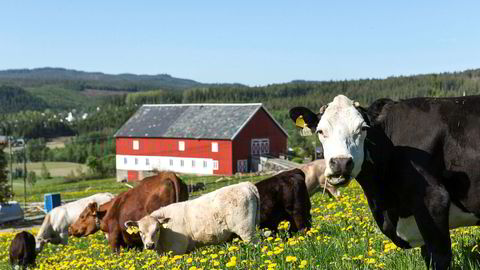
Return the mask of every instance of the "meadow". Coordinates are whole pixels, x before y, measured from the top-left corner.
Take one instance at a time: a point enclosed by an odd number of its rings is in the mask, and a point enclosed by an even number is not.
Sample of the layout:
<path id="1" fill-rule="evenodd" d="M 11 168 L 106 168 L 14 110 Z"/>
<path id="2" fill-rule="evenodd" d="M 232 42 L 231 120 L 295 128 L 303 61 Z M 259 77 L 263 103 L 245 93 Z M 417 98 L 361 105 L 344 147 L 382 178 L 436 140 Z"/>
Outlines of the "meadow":
<path id="1" fill-rule="evenodd" d="M 342 190 L 342 197 L 337 201 L 319 193 L 312 197 L 313 228 L 308 231 L 289 236 L 284 232 L 289 224 L 282 224 L 280 233 L 275 236 L 263 237 L 263 232 L 258 231 L 258 244 L 245 243 L 237 239 L 230 243 L 200 248 L 187 255 L 158 254 L 152 251 L 123 250 L 118 254 L 112 252 L 103 234 L 97 233 L 85 238 L 71 238 L 68 246 L 47 245 L 43 252 L 37 257 L 37 269 L 152 269 L 156 268 L 175 269 L 336 269 L 425 269 L 419 248 L 408 250 L 400 250 L 380 232 L 373 220 L 360 187 L 354 182 L 348 187 Z M 451 231 L 454 257 L 454 269 L 480 269 L 480 254 L 477 242 L 479 234 L 474 226 Z M 15 233 L 0 233 L 0 269 L 8 269 L 8 247 Z M 34 235 L 38 229 L 33 229 Z"/>

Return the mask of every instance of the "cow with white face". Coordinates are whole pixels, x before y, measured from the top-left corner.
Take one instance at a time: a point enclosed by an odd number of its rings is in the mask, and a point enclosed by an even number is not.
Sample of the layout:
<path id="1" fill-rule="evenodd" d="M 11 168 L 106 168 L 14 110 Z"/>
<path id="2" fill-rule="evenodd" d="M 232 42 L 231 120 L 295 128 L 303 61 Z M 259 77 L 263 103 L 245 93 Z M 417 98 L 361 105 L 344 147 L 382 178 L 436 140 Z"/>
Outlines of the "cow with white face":
<path id="1" fill-rule="evenodd" d="M 335 186 L 344 186 L 348 184 L 352 178 L 357 176 L 361 169 L 364 157 L 364 142 L 366 135 L 366 131 L 369 127 L 357 108 L 359 104 L 342 95 L 336 97 L 333 101 L 326 106 L 322 107 L 318 116 L 306 108 L 301 107 L 293 108 L 290 112 L 292 118 L 297 122 L 299 118 L 303 119 L 302 123 L 315 132 L 323 146 L 326 165 L 324 174 L 328 182 Z"/>
<path id="2" fill-rule="evenodd" d="M 226 186 L 192 200 L 171 204 L 154 211 L 137 221 L 128 221 L 124 224 L 128 231 L 135 227 L 139 232 L 146 249 L 155 249 L 159 253 L 171 251 L 175 254 L 183 254 L 189 252 L 198 247 L 226 242 L 237 234 L 243 241 L 248 242 L 253 240 L 256 228 L 260 223 L 260 196 L 257 187 L 249 181 L 237 184 Z"/>
<path id="3" fill-rule="evenodd" d="M 380 230 L 400 248 L 420 247 L 427 266 L 436 269 L 447 269 L 451 267 L 452 253 L 449 229 L 480 224 L 480 198 L 477 191 L 480 190 L 480 145 L 478 137 L 480 133 L 480 96 L 441 98 L 415 98 L 395 102 L 389 99 L 380 99 L 375 101 L 367 108 L 363 108 L 353 101 L 344 96 L 338 96 L 317 114 L 303 107 L 295 107 L 289 113 L 296 125 L 308 131 L 302 134 L 316 132 L 325 150 L 326 167 L 325 174 L 328 182 L 335 186 L 347 185 L 353 176 L 363 189 L 373 216 Z"/>

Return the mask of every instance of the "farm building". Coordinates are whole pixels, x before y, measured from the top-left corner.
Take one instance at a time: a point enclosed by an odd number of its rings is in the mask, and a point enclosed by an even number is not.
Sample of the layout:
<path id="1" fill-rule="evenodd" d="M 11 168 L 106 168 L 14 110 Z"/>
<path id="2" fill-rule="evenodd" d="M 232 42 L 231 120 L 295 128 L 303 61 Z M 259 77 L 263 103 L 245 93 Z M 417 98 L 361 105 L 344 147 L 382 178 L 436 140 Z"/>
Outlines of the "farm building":
<path id="1" fill-rule="evenodd" d="M 260 155 L 277 156 L 282 153 L 286 153 L 287 139 L 287 133 L 261 104 L 257 104 L 179 104 L 157 105 L 144 105 L 115 133 L 116 143 L 116 159 L 117 181 L 126 180 L 131 181 L 139 180 L 151 174 L 152 170 L 169 170 L 182 173 L 231 175 L 237 172 L 248 172 L 257 170 Z"/>

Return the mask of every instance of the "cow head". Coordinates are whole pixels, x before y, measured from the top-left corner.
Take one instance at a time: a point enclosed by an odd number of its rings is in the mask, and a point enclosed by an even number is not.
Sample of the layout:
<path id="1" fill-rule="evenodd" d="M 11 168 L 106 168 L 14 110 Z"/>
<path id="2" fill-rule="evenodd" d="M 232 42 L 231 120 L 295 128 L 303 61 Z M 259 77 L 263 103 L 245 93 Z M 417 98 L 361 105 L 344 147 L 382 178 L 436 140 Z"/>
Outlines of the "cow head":
<path id="1" fill-rule="evenodd" d="M 163 223 L 167 223 L 171 218 L 156 218 L 148 215 L 137 221 L 128 221 L 124 224 L 127 229 L 134 228 L 139 231 L 145 249 L 156 249 L 159 239 Z"/>
<path id="2" fill-rule="evenodd" d="M 47 239 L 43 239 L 42 237 L 38 236 L 37 237 L 35 240 L 36 243 L 35 250 L 37 254 L 41 252 L 42 251 L 45 244 L 49 242 L 49 240 Z"/>
<path id="3" fill-rule="evenodd" d="M 82 212 L 78 218 L 69 228 L 69 234 L 78 237 L 87 236 L 96 232 L 100 229 L 100 219 L 104 216 L 106 211 L 99 211 L 97 202 L 91 202 L 87 206 Z"/>
<path id="4" fill-rule="evenodd" d="M 305 129 L 310 129 L 312 133 L 316 133 L 323 146 L 326 165 L 324 174 L 328 182 L 335 186 L 341 186 L 348 185 L 351 179 L 359 174 L 364 160 L 364 143 L 369 126 L 359 110 L 359 104 L 342 95 L 335 97 L 333 101 L 327 105 L 322 107 L 319 114 L 315 114 L 308 109 L 303 107 L 297 107 L 290 110 L 290 117 L 300 128 L 303 123 Z"/>

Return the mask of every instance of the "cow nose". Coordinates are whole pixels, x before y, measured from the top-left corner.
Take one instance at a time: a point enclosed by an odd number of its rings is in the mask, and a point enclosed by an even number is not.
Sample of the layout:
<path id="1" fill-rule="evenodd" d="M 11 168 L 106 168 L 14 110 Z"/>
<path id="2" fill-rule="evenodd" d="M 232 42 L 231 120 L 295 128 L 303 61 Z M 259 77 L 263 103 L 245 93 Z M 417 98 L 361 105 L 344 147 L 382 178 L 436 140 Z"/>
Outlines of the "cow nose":
<path id="1" fill-rule="evenodd" d="M 146 248 L 149 249 L 154 249 L 154 243 L 148 243 L 147 245 L 146 243 Z"/>
<path id="2" fill-rule="evenodd" d="M 347 157 L 341 157 L 339 158 L 331 158 L 329 163 L 330 167 L 331 170 L 334 175 L 338 175 L 349 176 L 351 173 L 353 169 L 354 165 L 353 159 L 351 157 L 345 158 Z"/>

